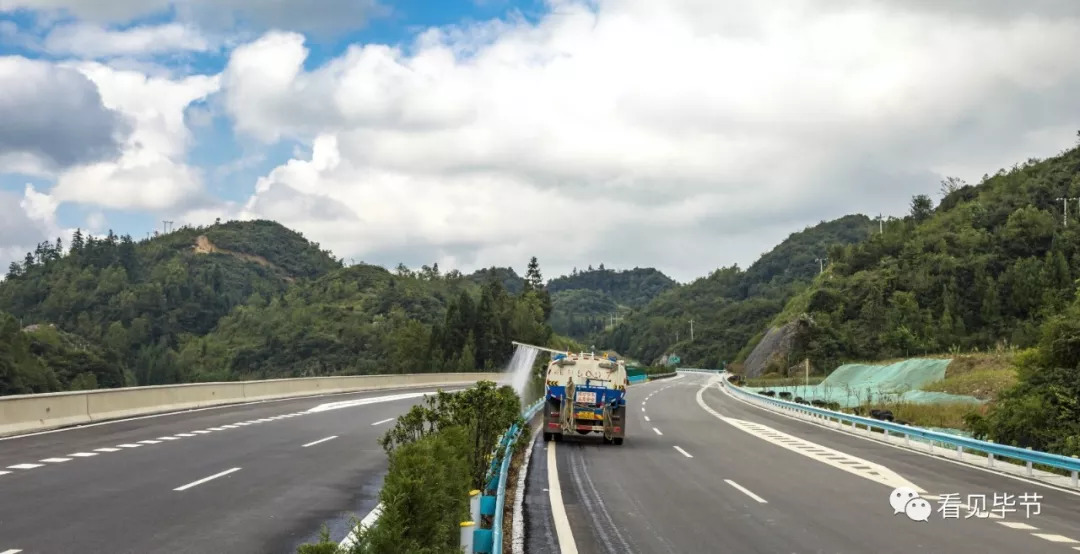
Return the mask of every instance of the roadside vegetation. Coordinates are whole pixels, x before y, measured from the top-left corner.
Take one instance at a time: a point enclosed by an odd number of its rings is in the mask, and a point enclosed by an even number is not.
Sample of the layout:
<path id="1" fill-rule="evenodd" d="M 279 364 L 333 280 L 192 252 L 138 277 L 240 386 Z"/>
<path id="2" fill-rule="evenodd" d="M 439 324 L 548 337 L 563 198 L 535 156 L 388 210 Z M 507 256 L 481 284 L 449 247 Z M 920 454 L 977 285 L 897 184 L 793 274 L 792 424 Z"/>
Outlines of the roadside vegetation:
<path id="1" fill-rule="evenodd" d="M 365 554 L 460 553 L 460 523 L 469 520 L 468 506 L 469 490 L 484 488 L 487 473 L 492 464 L 500 463 L 503 452 L 496 448 L 503 433 L 514 423 L 521 423 L 522 402 L 509 386 L 497 387 L 493 382 L 482 382 L 471 388 L 455 393 L 439 392 L 397 419 L 396 425 L 379 440 L 389 457 L 389 470 L 379 497 L 383 510 L 379 519 L 369 528 L 357 533 L 357 540 L 349 549 L 342 549 L 324 532 L 321 542 L 300 546 L 299 554 Z M 531 438 L 526 427 L 518 440 L 517 446 L 527 444 Z"/>

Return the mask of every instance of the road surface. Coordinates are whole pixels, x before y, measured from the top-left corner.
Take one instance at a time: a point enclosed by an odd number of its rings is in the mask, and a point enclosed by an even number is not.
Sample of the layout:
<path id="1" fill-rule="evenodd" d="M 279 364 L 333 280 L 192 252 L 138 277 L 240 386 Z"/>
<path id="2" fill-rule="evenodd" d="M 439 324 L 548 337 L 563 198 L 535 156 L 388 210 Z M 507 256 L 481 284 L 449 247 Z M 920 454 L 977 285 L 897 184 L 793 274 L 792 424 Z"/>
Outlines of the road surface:
<path id="1" fill-rule="evenodd" d="M 703 374 L 687 374 L 630 388 L 628 436 L 623 447 L 609 446 L 590 439 L 572 439 L 557 443 L 536 442 L 529 471 L 526 502 L 528 554 L 559 552 L 559 514 L 563 512 L 577 552 L 584 554 L 735 552 L 897 553 L 1079 552 L 1080 544 L 1080 496 L 847 435 L 750 406 L 725 394 Z M 928 521 L 912 521 L 905 513 L 894 514 L 888 498 L 897 485 L 920 488 L 931 512 Z M 562 508 L 552 504 L 546 449 L 554 448 Z M 942 512 L 943 496 L 957 493 L 957 514 Z M 995 492 L 1003 506 L 1009 493 L 1015 512 L 994 512 Z M 986 494 L 986 508 L 969 507 L 968 495 Z"/>
<path id="2" fill-rule="evenodd" d="M 421 400 L 420 394 L 431 388 L 387 390 L 303 398 L 178 413 L 0 440 L 0 554 L 22 550 L 21 554 L 119 553 L 295 553 L 297 544 L 315 540 L 322 523 L 333 522 L 332 537 L 339 541 L 347 534 L 350 514 L 361 518 L 374 507 L 388 461 L 377 441 L 396 417 Z"/>

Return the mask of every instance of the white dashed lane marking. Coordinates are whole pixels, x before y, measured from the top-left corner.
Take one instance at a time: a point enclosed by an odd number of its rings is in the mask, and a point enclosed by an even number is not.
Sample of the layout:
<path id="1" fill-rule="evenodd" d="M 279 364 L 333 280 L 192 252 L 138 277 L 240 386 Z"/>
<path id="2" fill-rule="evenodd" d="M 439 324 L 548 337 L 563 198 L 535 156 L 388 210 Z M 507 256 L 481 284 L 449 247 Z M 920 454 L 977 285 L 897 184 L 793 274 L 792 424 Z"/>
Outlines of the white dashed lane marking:
<path id="1" fill-rule="evenodd" d="M 17 554 L 23 551 L 20 549 L 10 549 L 2 552 L 0 552 L 0 554 Z"/>
<path id="2" fill-rule="evenodd" d="M 110 453 L 119 451 L 120 449 L 116 448 L 104 447 L 102 448 L 98 448 L 94 450 L 97 452 L 101 452 Z"/>
<path id="3" fill-rule="evenodd" d="M 394 421 L 395 418 L 388 418 L 378 421 L 377 421 L 371 424 L 371 426 L 375 426 Z"/>
<path id="4" fill-rule="evenodd" d="M 658 435 L 662 435 L 662 432 L 656 428 L 654 427 L 653 426 L 653 431 Z"/>
<path id="5" fill-rule="evenodd" d="M 202 430 L 195 430 L 197 431 L 193 431 L 193 433 L 198 434 L 206 434 L 210 433 L 210 431 Z"/>
<path id="6" fill-rule="evenodd" d="M 328 441 L 335 439 L 338 436 L 332 436 L 321 439 L 302 445 L 304 448 L 319 444 Z"/>
<path id="7" fill-rule="evenodd" d="M 236 467 L 216 474 L 173 489 L 175 491 L 183 491 L 209 481 L 229 474 L 240 470 L 242 468 Z"/>
<path id="8" fill-rule="evenodd" d="M 153 440 L 144 440 L 140 441 L 137 441 L 141 444 L 145 444 L 149 445 L 158 444 L 163 441 Z"/>
<path id="9" fill-rule="evenodd" d="M 683 455 L 688 458 L 693 458 L 693 456 L 680 447 L 678 446 L 674 446 L 673 448 L 675 449 Z"/>
<path id="10" fill-rule="evenodd" d="M 68 456 L 77 457 L 89 457 L 96 456 L 99 454 L 92 452 L 78 452 L 76 453 L 68 454 Z"/>
<path id="11" fill-rule="evenodd" d="M 1014 522 L 998 521 L 999 524 L 1012 529 L 1029 530 L 1037 530 L 1037 528 L 1028 524 L 1020 522 Z"/>
<path id="12" fill-rule="evenodd" d="M 8 469 L 15 469 L 24 470 L 37 468 L 43 466 L 43 464 L 25 463 L 24 464 L 20 464 L 9 466 L 8 465 Z"/>
<path id="13" fill-rule="evenodd" d="M 129 443 L 125 443 L 123 444 L 115 445 L 120 448 L 137 448 L 141 446 L 142 445 Z"/>
<path id="14" fill-rule="evenodd" d="M 179 437 L 192 437 L 196 436 L 196 435 L 189 433 L 181 433 L 174 436 Z"/>
<path id="15" fill-rule="evenodd" d="M 159 437 L 155 440 L 164 441 L 170 441 L 179 440 L 179 437 L 171 436 L 162 436 L 164 437 Z"/>
<path id="16" fill-rule="evenodd" d="M 760 503 L 767 503 L 767 501 L 744 487 L 733 481 L 729 479 L 725 479 L 724 481 L 741 492 L 745 494 Z"/>
<path id="17" fill-rule="evenodd" d="M 1043 539 L 1051 542 L 1060 543 L 1066 543 L 1071 544 L 1080 542 L 1065 536 L 1054 534 L 1032 533 L 1032 535 Z"/>
<path id="18" fill-rule="evenodd" d="M 10 473 L 12 472 L 6 471 L 0 471 L 0 475 L 5 475 Z"/>
<path id="19" fill-rule="evenodd" d="M 71 458 L 62 458 L 56 457 L 58 458 L 48 458 L 40 460 L 40 461 L 50 463 L 61 463 L 71 461 Z"/>

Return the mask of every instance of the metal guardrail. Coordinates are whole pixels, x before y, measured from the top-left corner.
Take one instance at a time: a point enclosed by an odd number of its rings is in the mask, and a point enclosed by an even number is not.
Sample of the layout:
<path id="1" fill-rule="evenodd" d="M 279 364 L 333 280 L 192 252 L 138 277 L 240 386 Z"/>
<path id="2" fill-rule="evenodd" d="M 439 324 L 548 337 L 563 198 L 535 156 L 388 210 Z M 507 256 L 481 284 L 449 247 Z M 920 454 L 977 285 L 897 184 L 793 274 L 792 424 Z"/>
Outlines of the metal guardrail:
<path id="1" fill-rule="evenodd" d="M 502 457 L 494 456 L 485 477 L 484 492 L 482 496 L 471 494 L 470 509 L 472 521 L 462 523 L 461 547 L 469 554 L 502 554 L 503 521 L 509 465 L 512 458 L 512 450 L 521 432 L 522 428 L 515 423 L 501 436 L 495 452 L 503 451 Z M 544 404 L 545 398 L 541 397 L 522 412 L 525 426 L 531 420 Z M 491 516 L 491 528 L 478 528 L 477 524 L 483 516 Z"/>
<path id="2" fill-rule="evenodd" d="M 756 403 L 771 405 L 786 411 L 802 414 L 830 421 L 835 420 L 840 425 L 847 423 L 853 427 L 857 424 L 865 426 L 869 434 L 874 428 L 906 437 L 916 437 L 932 443 L 951 444 L 960 454 L 965 450 L 987 454 L 988 467 L 993 467 L 995 456 L 1025 462 L 1030 476 L 1033 463 L 1070 472 L 1073 487 L 1078 487 L 1078 473 L 1080 473 L 1080 459 L 1072 457 L 1001 444 L 950 434 L 931 431 L 926 429 L 848 414 L 769 397 L 746 391 L 722 378 L 721 386 Z"/>

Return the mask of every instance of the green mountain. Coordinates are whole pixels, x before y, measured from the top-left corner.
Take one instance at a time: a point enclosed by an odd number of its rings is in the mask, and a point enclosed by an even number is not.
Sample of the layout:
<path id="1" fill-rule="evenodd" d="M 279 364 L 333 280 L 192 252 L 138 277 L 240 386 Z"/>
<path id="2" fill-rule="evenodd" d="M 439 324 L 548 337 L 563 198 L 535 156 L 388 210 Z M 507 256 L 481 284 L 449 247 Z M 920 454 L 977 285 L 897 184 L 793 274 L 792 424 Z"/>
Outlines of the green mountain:
<path id="1" fill-rule="evenodd" d="M 796 357 L 808 356 L 817 367 L 834 367 L 843 360 L 869 360 L 1007 345 L 1023 348 L 1037 344 L 1041 322 L 1060 311 L 1072 299 L 1080 272 L 1080 229 L 1062 224 L 1060 198 L 1080 194 L 1080 149 L 1043 161 L 1034 160 L 988 177 L 978 186 L 967 185 L 950 190 L 935 209 L 927 196 L 913 198 L 909 215 L 888 222 L 867 241 L 830 250 L 830 265 L 824 276 L 792 300 L 776 323 L 786 323 L 806 313 L 811 323 L 796 343 Z"/>
<path id="2" fill-rule="evenodd" d="M 819 270 L 818 258 L 824 257 L 832 246 L 857 243 L 867 238 L 876 225 L 864 215 L 850 215 L 794 233 L 772 250 L 762 256 L 745 271 L 735 266 L 717 269 L 708 276 L 663 292 L 641 309 L 634 312 L 613 329 L 596 336 L 595 343 L 650 364 L 667 353 L 677 353 L 686 367 L 718 367 L 721 362 L 734 360 L 751 339 L 763 331 L 769 321 L 779 314 L 792 296 L 807 287 Z"/>
<path id="3" fill-rule="evenodd" d="M 543 323 L 541 301 L 533 291 L 511 296 L 496 278 L 478 286 L 472 279 L 457 277 L 432 279 L 395 275 L 378 266 L 359 265 L 339 270 L 268 299 L 256 298 L 225 316 L 211 333 L 185 342 L 175 363 L 185 380 L 243 379 L 341 374 L 392 373 L 502 369 L 512 353 L 510 339 L 547 345 L 552 331 Z"/>
<path id="4" fill-rule="evenodd" d="M 196 381 L 385 372 L 502 369 L 512 353 L 511 339 L 546 345 L 555 338 L 544 320 L 550 315 L 550 299 L 539 283 L 539 267 L 534 258 L 527 278 L 495 268 L 467 276 L 453 270 L 442 276 L 436 266 L 413 271 L 399 267 L 396 275 L 374 265 L 347 267 L 301 235 L 269 220 L 217 224 L 203 228 L 186 228 L 135 243 L 129 236 L 88 237 L 76 232 L 67 251 L 61 242 L 40 244 L 22 263 L 12 264 L 0 288 L 0 395 L 86 388 L 161 384 Z"/>
<path id="5" fill-rule="evenodd" d="M 620 316 L 643 306 L 665 291 L 677 286 L 676 282 L 658 270 L 651 268 L 637 268 L 619 271 L 607 269 L 601 264 L 598 269 L 589 268 L 580 272 L 575 268 L 571 274 L 550 280 L 546 287 L 552 298 L 553 309 L 550 322 L 555 332 L 579 339 L 583 339 L 603 330 L 613 322 L 611 318 Z"/>

